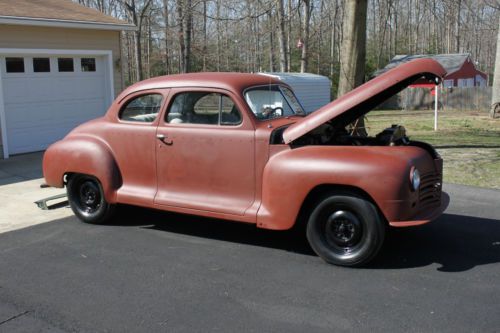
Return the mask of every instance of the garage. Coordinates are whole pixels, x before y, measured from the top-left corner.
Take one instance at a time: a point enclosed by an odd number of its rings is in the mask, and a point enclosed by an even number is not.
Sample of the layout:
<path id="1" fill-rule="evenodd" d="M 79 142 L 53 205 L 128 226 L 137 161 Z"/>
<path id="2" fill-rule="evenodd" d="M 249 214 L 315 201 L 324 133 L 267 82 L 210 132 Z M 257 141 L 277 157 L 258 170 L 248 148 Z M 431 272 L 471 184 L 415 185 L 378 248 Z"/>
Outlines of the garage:
<path id="1" fill-rule="evenodd" d="M 44 150 L 47 146 L 63 137 L 73 128 L 86 121 L 103 115 L 110 102 L 110 79 L 106 72 L 105 56 L 77 55 L 48 55 L 40 54 L 32 55 L 14 54 L 1 57 L 1 72 L 3 91 L 3 102 L 5 111 L 6 135 L 10 154 L 16 154 Z"/>
<path id="2" fill-rule="evenodd" d="M 69 0 L 0 0 L 0 158 L 7 158 L 11 155 L 42 151 L 54 142 L 62 138 L 75 127 L 86 121 L 103 115 L 113 100 L 125 87 L 123 72 L 126 65 L 122 61 L 121 32 L 137 29 L 134 25 Z"/>

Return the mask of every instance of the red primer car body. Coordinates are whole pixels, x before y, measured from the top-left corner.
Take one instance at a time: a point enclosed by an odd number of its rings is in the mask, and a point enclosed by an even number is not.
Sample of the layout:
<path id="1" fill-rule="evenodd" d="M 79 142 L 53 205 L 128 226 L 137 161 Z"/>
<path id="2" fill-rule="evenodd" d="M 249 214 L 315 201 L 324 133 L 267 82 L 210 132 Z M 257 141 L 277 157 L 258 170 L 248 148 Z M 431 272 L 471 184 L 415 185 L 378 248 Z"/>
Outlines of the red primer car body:
<path id="1" fill-rule="evenodd" d="M 246 94 L 253 87 L 263 87 L 254 96 L 266 96 L 265 86 L 273 87 L 275 95 L 290 88 L 283 83 L 266 75 L 234 73 L 197 73 L 160 77 L 137 83 L 120 94 L 103 117 L 81 125 L 46 151 L 42 165 L 47 185 L 63 187 L 67 177 L 74 175 L 89 175 L 96 179 L 102 189 L 103 200 L 111 205 L 119 203 L 256 224 L 260 228 L 280 230 L 290 229 L 315 198 L 335 191 L 361 198 L 375 207 L 383 224 L 400 227 L 424 224 L 439 216 L 448 204 L 448 197 L 441 192 L 442 174 L 442 159 L 429 145 L 408 140 L 403 134 L 403 143 L 377 139 L 352 138 L 340 129 L 369 111 L 382 101 L 423 77 L 437 83 L 446 73 L 435 60 L 420 59 L 402 65 L 372 80 L 307 116 L 293 115 L 281 116 L 284 106 L 272 110 L 279 115 L 259 120 Z M 212 117 L 218 112 L 218 124 L 206 124 L 169 121 L 174 111 L 177 96 L 205 96 L 209 93 L 221 99 L 217 109 L 204 111 L 202 117 Z M 148 116 L 139 115 L 140 121 L 124 120 L 123 112 L 135 98 L 154 95 L 158 101 L 158 111 L 149 122 L 141 121 Z M 223 100 L 239 111 L 239 123 L 222 126 Z M 412 174 L 417 169 L 421 179 L 417 189 L 412 189 Z M 356 265 L 369 259 L 351 262 Z"/>

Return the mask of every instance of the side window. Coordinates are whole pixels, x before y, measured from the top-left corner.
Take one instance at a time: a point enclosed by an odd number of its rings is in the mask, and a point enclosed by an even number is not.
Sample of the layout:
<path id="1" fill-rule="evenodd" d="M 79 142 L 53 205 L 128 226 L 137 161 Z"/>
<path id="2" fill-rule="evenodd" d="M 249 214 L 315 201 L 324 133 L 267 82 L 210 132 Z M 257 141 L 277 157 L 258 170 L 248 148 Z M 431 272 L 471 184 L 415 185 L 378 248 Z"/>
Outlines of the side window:
<path id="1" fill-rule="evenodd" d="M 149 123 L 153 122 L 156 118 L 160 109 L 163 98 L 161 94 L 149 94 L 137 97 L 131 100 L 124 106 L 119 114 L 119 118 L 126 121 L 143 122 Z"/>
<path id="2" fill-rule="evenodd" d="M 205 95 L 200 98 L 194 103 L 192 111 L 193 115 L 191 118 L 191 123 L 208 124 L 212 124 L 214 125 L 219 123 L 219 112 L 220 94 L 214 93 L 210 93 Z"/>
<path id="3" fill-rule="evenodd" d="M 199 92 L 189 92 L 176 95 L 170 107 L 167 118 L 167 123 L 187 123 L 198 124 L 221 125 L 236 125 L 241 123 L 241 115 L 233 101 L 227 96 L 219 93 Z"/>

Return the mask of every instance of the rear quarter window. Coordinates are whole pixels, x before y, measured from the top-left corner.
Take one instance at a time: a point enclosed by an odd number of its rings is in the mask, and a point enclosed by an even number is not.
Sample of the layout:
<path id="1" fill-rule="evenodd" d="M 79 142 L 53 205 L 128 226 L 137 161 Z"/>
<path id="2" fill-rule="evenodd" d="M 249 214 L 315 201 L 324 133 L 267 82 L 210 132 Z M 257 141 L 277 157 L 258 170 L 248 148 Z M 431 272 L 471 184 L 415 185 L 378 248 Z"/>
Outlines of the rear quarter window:
<path id="1" fill-rule="evenodd" d="M 148 94 L 133 98 L 126 103 L 122 108 L 119 114 L 119 119 L 126 121 L 138 122 L 151 123 L 155 121 L 160 110 L 163 99 L 163 96 L 160 94 Z"/>

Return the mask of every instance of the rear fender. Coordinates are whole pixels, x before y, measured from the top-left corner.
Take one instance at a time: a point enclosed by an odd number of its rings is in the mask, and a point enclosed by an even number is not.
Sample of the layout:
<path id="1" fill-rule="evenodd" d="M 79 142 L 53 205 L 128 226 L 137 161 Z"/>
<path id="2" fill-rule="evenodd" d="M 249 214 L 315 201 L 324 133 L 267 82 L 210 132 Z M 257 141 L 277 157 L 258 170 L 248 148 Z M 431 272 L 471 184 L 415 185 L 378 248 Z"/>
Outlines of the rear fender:
<path id="1" fill-rule="evenodd" d="M 60 188 L 64 187 L 64 179 L 65 175 L 71 176 L 71 174 L 84 174 L 94 176 L 101 182 L 106 200 L 110 203 L 116 203 L 116 193 L 122 182 L 119 169 L 108 145 L 104 142 L 92 136 L 76 136 L 59 141 L 50 146 L 45 152 L 43 160 L 43 173 L 47 184 L 51 186 Z"/>

